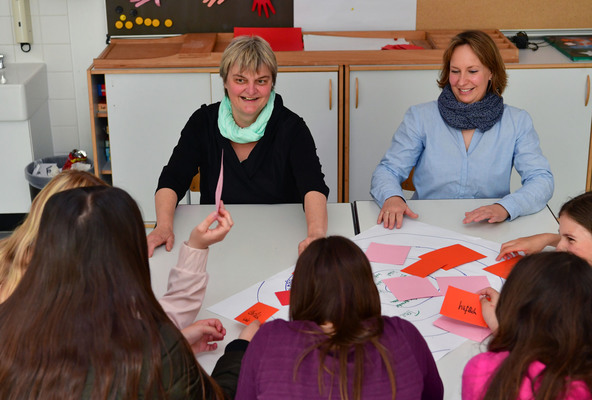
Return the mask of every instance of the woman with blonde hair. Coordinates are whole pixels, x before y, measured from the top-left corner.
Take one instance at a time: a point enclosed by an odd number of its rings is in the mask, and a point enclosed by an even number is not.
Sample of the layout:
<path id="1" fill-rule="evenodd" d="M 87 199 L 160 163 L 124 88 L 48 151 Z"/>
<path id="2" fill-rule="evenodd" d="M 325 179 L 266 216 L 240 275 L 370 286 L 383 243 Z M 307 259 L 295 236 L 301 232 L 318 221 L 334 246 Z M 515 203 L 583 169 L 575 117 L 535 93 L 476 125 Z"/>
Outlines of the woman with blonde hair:
<path id="1" fill-rule="evenodd" d="M 278 68 L 275 55 L 269 44 L 259 36 L 238 36 L 232 40 L 223 53 L 220 63 L 220 75 L 223 81 L 225 96 L 221 102 L 205 105 L 193 113 L 183 129 L 177 145 L 159 178 L 155 199 L 157 226 L 148 236 L 149 255 L 161 244 L 170 252 L 174 242 L 173 226 L 175 207 L 188 190 L 194 176 L 200 172 L 200 204 L 214 204 L 218 179 L 223 163 L 224 181 L 221 197 L 226 204 L 268 204 L 303 203 L 307 227 L 307 237 L 298 244 L 299 253 L 313 240 L 326 235 L 328 219 L 326 206 L 329 189 L 325 182 L 313 137 L 304 120 L 285 106 L 281 96 L 274 91 Z"/>
<path id="2" fill-rule="evenodd" d="M 196 361 L 190 346 L 165 313 L 152 292 L 145 231 L 140 212 L 134 200 L 124 190 L 103 186 L 96 186 L 66 190 L 52 196 L 44 207 L 27 272 L 10 297 L 0 305 L 0 398 L 5 399 L 172 399 L 223 399 L 224 393 L 233 396 L 244 350 L 229 348 L 233 343 L 249 341 L 256 327 L 243 331 L 242 341 L 231 342 L 213 372 L 216 381 L 207 375 Z"/>
<path id="3" fill-rule="evenodd" d="M 13 292 L 26 270 L 30 260 L 33 244 L 36 238 L 42 213 L 46 202 L 53 194 L 72 188 L 102 185 L 107 184 L 97 177 L 87 172 L 76 170 L 66 170 L 53 177 L 33 200 L 29 213 L 21 225 L 17 227 L 9 237 L 0 240 L 0 303 L 5 301 Z"/>

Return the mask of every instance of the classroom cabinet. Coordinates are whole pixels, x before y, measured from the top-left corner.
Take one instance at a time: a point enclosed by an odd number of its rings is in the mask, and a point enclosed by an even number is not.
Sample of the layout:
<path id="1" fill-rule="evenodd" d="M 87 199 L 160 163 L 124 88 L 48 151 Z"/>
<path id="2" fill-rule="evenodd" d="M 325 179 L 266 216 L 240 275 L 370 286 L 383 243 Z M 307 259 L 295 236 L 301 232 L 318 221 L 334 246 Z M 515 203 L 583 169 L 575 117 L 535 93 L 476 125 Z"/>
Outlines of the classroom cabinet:
<path id="1" fill-rule="evenodd" d="M 106 74 L 105 79 L 110 145 L 112 176 L 113 185 L 124 189 L 137 201 L 146 222 L 155 221 L 154 195 L 160 173 L 163 167 L 168 161 L 182 129 L 193 112 L 203 104 L 210 102 L 211 96 L 209 73 L 143 73 L 137 74 Z M 181 203 L 188 202 L 182 198 Z"/>
<path id="2" fill-rule="evenodd" d="M 125 189 L 138 202 L 145 222 L 150 223 L 155 222 L 154 194 L 160 172 L 168 160 L 185 124 L 194 111 L 202 105 L 221 100 L 224 95 L 222 81 L 215 69 L 209 68 L 202 72 L 168 73 L 158 71 L 135 73 L 105 73 L 104 77 L 107 112 L 95 120 L 95 141 L 100 143 L 99 137 L 104 129 L 101 123 L 108 126 L 110 157 L 110 167 L 100 167 L 101 175 L 111 177 L 113 185 Z M 285 105 L 304 119 L 312 132 L 330 191 L 329 201 L 338 201 L 338 162 L 339 124 L 338 67 L 327 67 L 308 72 L 279 72 L 275 90 L 282 95 Z M 180 203 L 198 202 L 197 196 L 186 196 Z"/>
<path id="3" fill-rule="evenodd" d="M 564 202 L 586 190 L 592 118 L 592 102 L 588 101 L 590 94 L 589 81 L 592 76 L 592 68 L 555 68 L 551 69 L 508 69 L 509 84 L 504 94 L 504 101 L 508 104 L 528 111 L 533 120 L 534 126 L 539 136 L 543 153 L 549 161 L 554 176 L 555 188 L 554 195 L 548 203 L 553 213 L 557 216 L 561 206 Z M 514 171 L 512 182 L 512 191 L 521 186 L 518 174 Z"/>
<path id="4" fill-rule="evenodd" d="M 403 119 L 404 114 L 410 106 L 417 104 L 435 100 L 438 96 L 440 91 L 437 85 L 438 70 L 356 70 L 353 66 L 349 78 L 349 192 L 349 201 L 364 200 L 370 200 L 370 186 L 372 173 L 390 145 L 394 133 Z"/>

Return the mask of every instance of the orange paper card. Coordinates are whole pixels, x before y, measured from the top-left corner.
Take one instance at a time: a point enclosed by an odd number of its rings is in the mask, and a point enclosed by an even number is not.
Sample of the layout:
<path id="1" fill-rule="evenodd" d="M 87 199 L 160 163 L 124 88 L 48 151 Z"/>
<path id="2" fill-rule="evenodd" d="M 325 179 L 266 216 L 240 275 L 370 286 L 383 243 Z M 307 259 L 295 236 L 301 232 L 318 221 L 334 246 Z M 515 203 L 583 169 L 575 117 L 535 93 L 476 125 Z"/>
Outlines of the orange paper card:
<path id="1" fill-rule="evenodd" d="M 510 272 L 514 266 L 523 256 L 519 255 L 506 260 L 502 261 L 496 264 L 494 264 L 488 267 L 484 268 L 484 270 L 501 277 L 506 279 Z"/>
<path id="2" fill-rule="evenodd" d="M 444 266 L 443 264 L 438 262 L 438 260 L 426 260 L 422 259 L 418 261 L 401 270 L 402 272 L 424 278 Z"/>
<path id="3" fill-rule="evenodd" d="M 478 294 L 465 291 L 449 285 L 440 312 L 443 315 L 458 320 L 478 326 L 487 327 L 482 315 L 481 305 Z"/>
<path id="4" fill-rule="evenodd" d="M 255 320 L 259 320 L 262 324 L 270 317 L 278 311 L 278 309 L 265 304 L 260 302 L 258 302 L 234 319 L 246 325 L 248 325 Z"/>
<path id="5" fill-rule="evenodd" d="M 448 270 L 457 266 L 480 259 L 485 258 L 485 256 L 460 244 L 448 246 L 422 255 L 419 257 L 423 260 L 436 260 L 443 265 L 443 270 Z"/>

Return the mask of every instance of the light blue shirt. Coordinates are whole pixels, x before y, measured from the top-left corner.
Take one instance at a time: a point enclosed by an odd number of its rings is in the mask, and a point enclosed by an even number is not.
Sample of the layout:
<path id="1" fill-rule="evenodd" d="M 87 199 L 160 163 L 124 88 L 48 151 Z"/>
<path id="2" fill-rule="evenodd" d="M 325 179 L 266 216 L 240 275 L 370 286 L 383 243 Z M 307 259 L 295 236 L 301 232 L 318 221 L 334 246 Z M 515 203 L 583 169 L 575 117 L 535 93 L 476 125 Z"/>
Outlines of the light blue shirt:
<path id="1" fill-rule="evenodd" d="M 526 111 L 505 105 L 502 117 L 492 128 L 484 133 L 477 129 L 474 133 L 468 150 L 466 150 L 461 130 L 452 128 L 445 123 L 438 110 L 437 101 L 411 107 L 406 113 L 403 121 L 393 136 L 390 147 L 373 173 L 370 193 L 381 208 L 386 198 L 403 195 L 401 184 L 408 176 L 411 170 L 415 166 L 413 181 L 415 188 L 413 199 L 502 198 L 497 203 L 505 208 L 512 219 L 537 212 L 544 207 L 553 194 L 554 182 L 550 167 L 540 148 L 539 139 L 529 115 Z M 522 187 L 510 195 L 510 181 L 513 166 L 520 175 Z"/>

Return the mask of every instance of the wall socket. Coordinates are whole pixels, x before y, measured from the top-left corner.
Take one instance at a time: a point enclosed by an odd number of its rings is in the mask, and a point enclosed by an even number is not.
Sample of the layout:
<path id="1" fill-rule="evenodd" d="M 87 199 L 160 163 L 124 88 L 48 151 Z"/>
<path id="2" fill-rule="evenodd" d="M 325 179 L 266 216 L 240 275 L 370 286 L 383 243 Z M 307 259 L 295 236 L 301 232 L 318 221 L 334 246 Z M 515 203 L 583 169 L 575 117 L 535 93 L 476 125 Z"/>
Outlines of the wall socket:
<path id="1" fill-rule="evenodd" d="M 13 20 L 16 42 L 23 44 L 28 44 L 32 43 L 33 37 L 29 0 L 12 0 L 12 6 Z"/>

